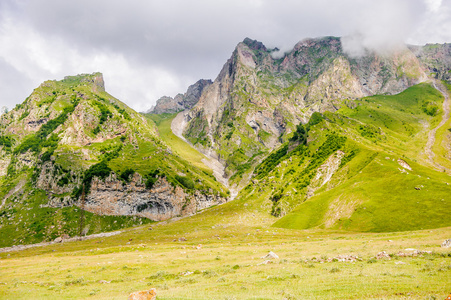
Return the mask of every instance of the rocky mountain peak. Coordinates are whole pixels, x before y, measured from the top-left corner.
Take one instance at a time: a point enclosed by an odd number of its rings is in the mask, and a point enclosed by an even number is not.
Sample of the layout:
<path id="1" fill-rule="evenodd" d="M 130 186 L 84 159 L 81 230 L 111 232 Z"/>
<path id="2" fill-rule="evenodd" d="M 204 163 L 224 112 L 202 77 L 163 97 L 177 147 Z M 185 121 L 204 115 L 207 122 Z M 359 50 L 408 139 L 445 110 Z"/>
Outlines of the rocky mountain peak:
<path id="1" fill-rule="evenodd" d="M 256 40 L 252 40 L 252 39 L 246 37 L 243 41 L 242 43 L 243 43 L 249 47 L 250 49 L 254 50 L 263 51 L 267 51 L 267 49 L 263 43 Z"/>
<path id="2" fill-rule="evenodd" d="M 188 87 L 187 91 L 183 94 L 178 94 L 173 98 L 168 96 L 164 96 L 158 99 L 155 106 L 147 111 L 146 113 L 160 114 L 165 113 L 174 113 L 188 109 L 191 109 L 199 100 L 202 93 L 205 88 L 212 84 L 212 81 L 210 80 L 201 79 L 192 85 Z"/>

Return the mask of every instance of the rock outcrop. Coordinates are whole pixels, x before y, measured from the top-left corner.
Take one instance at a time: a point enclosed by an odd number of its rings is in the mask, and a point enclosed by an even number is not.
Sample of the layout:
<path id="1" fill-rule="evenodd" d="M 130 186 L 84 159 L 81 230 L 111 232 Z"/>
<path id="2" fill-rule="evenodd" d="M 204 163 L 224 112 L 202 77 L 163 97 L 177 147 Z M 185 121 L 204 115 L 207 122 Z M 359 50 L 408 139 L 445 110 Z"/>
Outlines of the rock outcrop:
<path id="1" fill-rule="evenodd" d="M 160 177 L 151 190 L 147 189 L 141 175 L 135 172 L 129 184 L 117 179 L 115 174 L 113 173 L 104 180 L 96 178 L 92 180 L 90 193 L 87 195 L 84 206 L 87 211 L 102 215 L 123 215 L 130 216 L 134 215 L 151 219 L 157 221 L 169 219 L 173 217 L 191 215 L 198 211 L 214 205 L 225 203 L 227 199 L 219 196 L 210 194 L 205 195 L 198 191 L 192 193 L 188 193 L 178 186 L 174 187 L 167 181 L 165 177 Z"/>
<path id="2" fill-rule="evenodd" d="M 201 79 L 194 84 L 188 87 L 186 93 L 176 95 L 173 99 L 172 97 L 164 96 L 157 100 L 156 105 L 148 111 L 146 113 L 160 114 L 165 113 L 174 113 L 188 109 L 191 109 L 198 101 L 204 89 L 208 86 L 212 84 L 212 80 L 207 80 Z"/>

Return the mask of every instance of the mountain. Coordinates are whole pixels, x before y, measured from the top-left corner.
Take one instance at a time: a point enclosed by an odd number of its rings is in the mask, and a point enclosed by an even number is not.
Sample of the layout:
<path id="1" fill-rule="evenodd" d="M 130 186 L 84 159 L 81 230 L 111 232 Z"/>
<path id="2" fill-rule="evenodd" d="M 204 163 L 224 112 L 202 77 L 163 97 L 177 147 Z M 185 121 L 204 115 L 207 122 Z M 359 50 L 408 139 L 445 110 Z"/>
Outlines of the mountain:
<path id="1" fill-rule="evenodd" d="M 279 218 L 273 226 L 287 228 L 304 229 L 317 227 L 361 231 L 393 231 L 450 226 L 445 213 L 449 208 L 451 161 L 451 141 L 449 111 L 449 98 L 450 48 L 448 44 L 404 47 L 390 54 L 367 52 L 365 56 L 351 57 L 344 52 L 339 38 L 327 37 L 302 41 L 282 58 L 273 58 L 274 49 L 267 49 L 261 42 L 246 39 L 239 44 L 213 83 L 204 90 L 198 102 L 190 111 L 179 114 L 172 124 L 196 148 L 223 164 L 225 175 L 232 185 L 243 188 L 235 201 L 253 209 Z"/>
<path id="2" fill-rule="evenodd" d="M 238 45 L 214 82 L 200 80 L 185 93 L 158 103 L 154 114 L 139 114 L 106 92 L 102 75 L 98 73 L 70 76 L 60 81 L 44 81 L 23 103 L 0 116 L 0 222 L 1 246 L 30 243 L 67 236 L 105 231 L 177 217 L 187 216 L 221 203 L 215 214 L 235 215 L 245 211 L 257 214 L 264 224 L 283 228 L 306 229 L 312 228 L 375 232 L 424 229 L 451 226 L 446 214 L 450 210 L 451 131 L 449 90 L 450 45 L 410 46 L 385 55 L 369 52 L 360 57 L 353 57 L 344 52 L 338 37 L 301 40 L 292 51 L 280 58 L 258 41 L 246 39 Z"/>
<path id="3" fill-rule="evenodd" d="M 202 93 L 205 88 L 212 84 L 212 80 L 207 80 L 201 79 L 194 84 L 188 87 L 187 91 L 183 94 L 177 94 L 174 98 L 166 96 L 164 96 L 157 100 L 155 107 L 149 109 L 146 113 L 158 114 L 169 113 L 174 113 L 188 109 L 191 109 L 198 101 Z"/>
<path id="4" fill-rule="evenodd" d="M 227 190 L 215 181 L 211 170 L 194 166 L 174 153 L 160 138 L 155 124 L 131 109 L 105 91 L 102 73 L 68 76 L 60 81 L 46 81 L 36 88 L 26 100 L 0 118 L 0 231 L 2 237 L 1 244 L 24 243 L 53 239 L 64 234 L 72 236 L 79 233 L 79 207 L 87 211 L 85 226 L 81 230 L 91 233 L 180 216 L 190 215 L 201 209 L 227 201 Z"/>
<path id="5" fill-rule="evenodd" d="M 296 44 L 292 51 L 281 58 L 273 58 L 274 49 L 267 49 L 262 43 L 247 38 L 239 44 L 213 83 L 204 89 L 198 102 L 185 117 L 186 125 L 183 129 L 184 137 L 199 149 L 205 152 L 214 152 L 226 168 L 226 176 L 231 177 L 232 182 L 238 183 L 249 166 L 255 166 L 267 153 L 287 140 L 300 122 L 305 123 L 314 112 L 336 111 L 342 106 L 342 99 L 353 100 L 376 94 L 396 94 L 415 84 L 425 81 L 427 77 L 424 67 L 414 53 L 406 47 L 390 55 L 380 55 L 371 51 L 362 57 L 350 57 L 343 51 L 340 38 L 327 37 L 316 39 L 307 39 Z"/>

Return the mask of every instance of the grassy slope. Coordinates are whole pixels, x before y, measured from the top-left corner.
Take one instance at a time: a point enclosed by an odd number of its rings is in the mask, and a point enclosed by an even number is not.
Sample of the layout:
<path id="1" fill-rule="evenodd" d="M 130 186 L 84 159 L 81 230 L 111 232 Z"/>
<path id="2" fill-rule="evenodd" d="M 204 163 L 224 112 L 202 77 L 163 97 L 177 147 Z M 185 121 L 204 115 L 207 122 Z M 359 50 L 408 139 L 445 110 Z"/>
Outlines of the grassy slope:
<path id="1" fill-rule="evenodd" d="M 438 163 L 446 168 L 451 169 L 451 150 L 450 152 L 451 146 L 451 117 L 442 127 L 437 130 L 435 143 L 432 149 L 435 155 L 434 160 Z M 450 96 L 451 98 L 451 85 L 444 83 Z"/>
<path id="2" fill-rule="evenodd" d="M 338 170 L 329 183 L 315 192 L 315 196 L 305 201 L 305 193 L 300 192 L 292 183 L 306 165 L 299 160 L 296 155 L 278 166 L 266 179 L 274 178 L 270 184 L 259 184 L 250 192 L 245 190 L 243 194 L 251 201 L 255 189 L 260 189 L 256 200 L 268 210 L 271 205 L 271 198 L 275 191 L 280 190 L 285 194 L 280 201 L 287 201 L 289 207 L 299 206 L 295 210 L 275 223 L 276 227 L 303 229 L 315 227 L 326 228 L 339 228 L 348 230 L 382 232 L 423 229 L 450 226 L 451 222 L 446 213 L 451 207 L 449 196 L 451 192 L 451 179 L 446 173 L 434 171 L 420 164 L 426 162 L 424 151 L 427 129 L 436 126 L 440 120 L 440 111 L 434 118 L 424 113 L 422 109 L 424 101 L 432 101 L 439 105 L 443 99 L 429 84 L 422 84 L 413 87 L 398 95 L 392 96 L 377 96 L 364 98 L 361 104 L 354 109 L 346 108 L 335 114 L 326 114 L 327 121 L 309 135 L 314 139 L 310 142 L 309 150 L 318 149 L 325 132 L 336 130 L 348 137 L 348 149 L 343 148 L 344 153 L 349 153 L 349 149 L 356 149 L 358 154 L 346 165 Z M 397 163 L 398 158 L 408 162 L 413 170 L 405 170 Z M 274 180 L 278 178 L 285 180 Z"/>
<path id="3" fill-rule="evenodd" d="M 162 140 L 171 147 L 171 149 L 181 157 L 182 157 L 190 163 L 198 168 L 211 173 L 212 171 L 201 162 L 205 157 L 195 149 L 171 132 L 171 125 L 172 121 L 177 114 L 145 114 L 146 118 L 152 120 L 156 125 L 158 129 L 159 135 Z"/>
<path id="4" fill-rule="evenodd" d="M 215 189 L 226 192 L 226 188 L 219 183 L 213 176 L 212 170 L 205 165 L 202 161 L 206 157 L 190 145 L 171 132 L 171 123 L 176 114 L 162 114 L 158 115 L 154 114 L 146 114 L 145 116 L 156 124 L 160 138 L 169 146 L 176 155 L 199 170 L 196 174 L 202 175 L 202 179 L 208 182 L 208 184 L 215 187 Z"/>

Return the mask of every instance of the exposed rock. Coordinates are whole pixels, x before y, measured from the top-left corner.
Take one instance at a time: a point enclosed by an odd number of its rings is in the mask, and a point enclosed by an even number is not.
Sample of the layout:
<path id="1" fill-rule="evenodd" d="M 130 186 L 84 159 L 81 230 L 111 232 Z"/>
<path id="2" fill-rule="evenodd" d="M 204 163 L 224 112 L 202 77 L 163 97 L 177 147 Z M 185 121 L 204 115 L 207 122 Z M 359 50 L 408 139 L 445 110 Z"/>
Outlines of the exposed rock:
<path id="1" fill-rule="evenodd" d="M 279 259 L 279 256 L 273 252 L 271 250 L 268 254 L 260 258 L 265 259 Z"/>
<path id="2" fill-rule="evenodd" d="M 345 155 L 344 151 L 339 150 L 332 155 L 318 168 L 315 176 L 312 181 L 308 187 L 307 197 L 313 196 L 314 192 L 321 187 L 329 182 L 332 177 L 338 169 L 340 165 L 342 159 Z M 328 226 L 332 224 L 327 224 Z"/>
<path id="3" fill-rule="evenodd" d="M 212 84 L 212 80 L 207 80 L 201 79 L 194 84 L 189 86 L 185 94 L 177 94 L 174 98 L 166 96 L 164 96 L 157 100 L 156 105 L 146 112 L 149 113 L 159 114 L 166 113 L 174 113 L 188 109 L 190 109 L 198 102 L 203 90 L 208 86 Z"/>
<path id="4" fill-rule="evenodd" d="M 441 245 L 441 247 L 448 248 L 450 248 L 451 246 L 451 239 L 448 239 L 444 241 Z"/>
<path id="5" fill-rule="evenodd" d="M 7 169 L 11 161 L 11 156 L 2 156 L 4 157 L 0 157 L 0 177 L 6 175 L 7 173 Z"/>
<path id="6" fill-rule="evenodd" d="M 209 207 L 213 205 L 225 203 L 227 199 L 211 194 L 205 195 L 197 191 L 192 194 L 185 193 L 181 186 L 174 187 L 164 178 L 159 178 L 151 190 L 146 189 L 143 179 L 138 173 L 135 173 L 130 183 L 124 184 L 123 181 L 117 179 L 115 174 L 113 173 L 103 181 L 95 177 L 92 181 L 90 194 L 86 197 L 85 209 L 96 214 L 107 215 L 134 215 L 151 219 L 157 221 L 165 220 L 174 217 L 194 214 L 199 210 Z"/>
<path id="7" fill-rule="evenodd" d="M 410 165 L 408 163 L 401 159 L 398 159 L 397 161 L 399 165 L 405 169 L 412 171 L 412 169 Z"/>
<path id="8" fill-rule="evenodd" d="M 156 290 L 155 288 L 151 288 L 153 289 L 142 291 L 134 292 L 129 295 L 128 300 L 156 300 L 156 294 L 157 296 Z"/>
<path id="9" fill-rule="evenodd" d="M 391 259 L 390 255 L 384 251 L 380 252 L 377 254 L 376 255 L 376 259 Z"/>
<path id="10" fill-rule="evenodd" d="M 257 267 L 259 265 L 264 265 L 274 263 L 270 260 L 266 260 L 258 264 L 257 263 Z"/>

